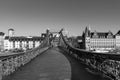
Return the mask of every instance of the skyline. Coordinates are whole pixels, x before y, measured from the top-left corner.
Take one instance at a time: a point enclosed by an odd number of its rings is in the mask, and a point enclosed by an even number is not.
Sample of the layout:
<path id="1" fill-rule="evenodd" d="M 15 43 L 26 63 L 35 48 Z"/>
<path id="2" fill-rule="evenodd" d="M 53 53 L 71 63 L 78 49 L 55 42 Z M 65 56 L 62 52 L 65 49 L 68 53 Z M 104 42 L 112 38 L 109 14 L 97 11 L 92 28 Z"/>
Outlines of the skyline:
<path id="1" fill-rule="evenodd" d="M 119 17 L 120 11 L 120 1 L 118 0 L 94 0 L 51 0 L 50 1 L 46 0 L 33 0 L 35 1 L 29 0 L 13 0 L 9 1 L 5 0 L 4 1 L 0 0 L 0 32 L 9 33 L 6 31 L 10 28 L 13 28 L 15 31 L 15 35 L 23 36 L 23 35 L 27 36 L 31 35 L 32 36 L 38 36 L 42 33 L 44 33 L 47 28 L 54 30 L 61 30 L 59 29 L 64 28 L 70 33 L 68 34 L 72 36 L 75 35 L 81 35 L 84 30 L 86 26 L 90 26 L 92 31 L 96 30 L 102 32 L 100 31 L 106 32 L 110 30 L 114 33 L 113 34 L 117 33 L 118 30 L 120 30 L 120 15 Z"/>

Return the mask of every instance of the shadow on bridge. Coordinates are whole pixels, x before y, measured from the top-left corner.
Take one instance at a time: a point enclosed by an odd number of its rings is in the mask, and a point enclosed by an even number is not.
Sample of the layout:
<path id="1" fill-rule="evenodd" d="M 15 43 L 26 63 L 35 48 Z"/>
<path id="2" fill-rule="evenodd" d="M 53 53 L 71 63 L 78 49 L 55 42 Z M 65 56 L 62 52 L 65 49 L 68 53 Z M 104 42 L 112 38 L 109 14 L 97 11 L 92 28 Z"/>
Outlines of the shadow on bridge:
<path id="1" fill-rule="evenodd" d="M 109 80 L 109 79 L 104 77 L 97 73 L 98 74 L 93 74 L 87 71 L 87 69 L 90 67 L 86 65 L 77 60 L 73 57 L 69 55 L 69 54 L 65 48 L 59 47 L 61 54 L 62 52 L 64 56 L 69 60 L 71 67 L 71 80 Z M 66 53 L 67 53 L 67 54 L 66 55 Z"/>

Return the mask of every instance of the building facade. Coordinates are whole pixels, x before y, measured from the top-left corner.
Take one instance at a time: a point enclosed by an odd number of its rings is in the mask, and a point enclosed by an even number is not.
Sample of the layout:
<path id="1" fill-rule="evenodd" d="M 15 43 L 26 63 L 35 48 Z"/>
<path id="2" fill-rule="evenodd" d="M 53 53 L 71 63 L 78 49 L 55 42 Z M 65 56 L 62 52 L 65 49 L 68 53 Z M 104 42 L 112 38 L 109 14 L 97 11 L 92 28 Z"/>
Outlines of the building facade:
<path id="1" fill-rule="evenodd" d="M 23 50 L 28 49 L 29 49 L 37 47 L 41 44 L 42 38 L 43 37 L 18 37 L 20 36 L 16 37 L 17 36 L 12 37 L 6 36 L 4 40 L 4 49 L 10 50 L 11 49 L 17 49 L 15 48 L 20 49 L 25 49 Z"/>
<path id="2" fill-rule="evenodd" d="M 116 48 L 118 48 L 119 50 L 120 46 L 120 29 L 116 34 L 115 39 L 116 37 Z"/>
<path id="3" fill-rule="evenodd" d="M 98 31 L 91 32 L 90 28 L 88 27 L 86 27 L 84 34 L 83 32 L 84 37 L 83 35 L 85 49 L 88 50 L 109 50 L 113 49 L 120 48 L 120 31 L 118 31 L 114 36 L 113 33 L 111 31 L 105 32 L 96 32 Z"/>
<path id="4" fill-rule="evenodd" d="M 1 32 L 0 33 L 0 51 L 4 50 L 4 41 L 5 33 Z"/>
<path id="5" fill-rule="evenodd" d="M 46 33 L 42 33 L 42 35 L 40 36 L 27 37 L 25 36 L 15 36 L 14 33 L 15 33 L 14 29 L 10 28 L 12 29 L 8 29 L 8 36 L 4 36 L 4 39 L 3 36 L 2 37 L 2 39 L 0 36 L 1 39 L 0 40 L 4 42 L 0 42 L 0 44 L 4 44 L 2 46 L 4 50 L 17 49 L 15 48 L 20 49 L 25 49 L 23 50 L 34 48 L 39 46 L 46 35 Z M 3 34 L 1 33 L 2 36 Z"/>

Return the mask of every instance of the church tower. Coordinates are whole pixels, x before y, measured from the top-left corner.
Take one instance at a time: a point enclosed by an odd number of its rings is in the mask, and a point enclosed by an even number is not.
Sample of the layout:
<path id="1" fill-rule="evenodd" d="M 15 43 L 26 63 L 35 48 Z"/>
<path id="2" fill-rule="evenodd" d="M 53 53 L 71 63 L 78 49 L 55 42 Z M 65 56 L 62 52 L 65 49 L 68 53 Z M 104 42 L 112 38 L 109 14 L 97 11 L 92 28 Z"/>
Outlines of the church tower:
<path id="1" fill-rule="evenodd" d="M 14 29 L 10 28 L 9 30 L 8 28 L 8 36 L 10 37 L 14 37 Z"/>

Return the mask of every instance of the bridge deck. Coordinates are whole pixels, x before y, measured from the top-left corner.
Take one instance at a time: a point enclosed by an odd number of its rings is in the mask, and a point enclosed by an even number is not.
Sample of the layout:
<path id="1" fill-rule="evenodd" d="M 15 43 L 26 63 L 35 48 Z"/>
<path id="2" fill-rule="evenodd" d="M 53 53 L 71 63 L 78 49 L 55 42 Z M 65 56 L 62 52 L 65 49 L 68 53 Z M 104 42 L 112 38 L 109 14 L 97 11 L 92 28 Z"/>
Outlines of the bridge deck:
<path id="1" fill-rule="evenodd" d="M 37 57 L 29 63 L 19 69 L 14 73 L 8 76 L 3 78 L 3 80 L 106 80 L 108 79 L 103 79 L 103 78 L 97 75 L 92 75 L 94 74 L 89 73 L 84 69 L 85 67 L 86 66 L 79 63 L 69 56 L 65 54 L 64 55 L 65 51 L 61 50 L 58 48 L 52 48 L 48 50 L 42 54 Z"/>

